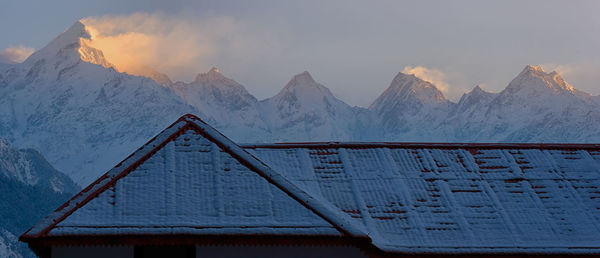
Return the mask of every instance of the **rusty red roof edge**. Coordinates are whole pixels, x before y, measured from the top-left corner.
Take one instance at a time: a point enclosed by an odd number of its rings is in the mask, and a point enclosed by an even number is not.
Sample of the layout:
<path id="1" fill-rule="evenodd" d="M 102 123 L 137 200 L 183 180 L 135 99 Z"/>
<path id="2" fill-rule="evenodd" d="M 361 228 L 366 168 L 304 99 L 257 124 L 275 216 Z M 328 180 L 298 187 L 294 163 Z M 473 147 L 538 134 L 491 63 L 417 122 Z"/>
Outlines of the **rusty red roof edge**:
<path id="1" fill-rule="evenodd" d="M 453 149 L 467 148 L 488 149 L 600 149 L 600 144 L 565 143 L 454 143 L 432 142 L 291 142 L 289 143 L 252 144 L 240 144 L 240 146 L 247 149 L 268 148 L 273 149 L 296 148 L 430 148 Z"/>

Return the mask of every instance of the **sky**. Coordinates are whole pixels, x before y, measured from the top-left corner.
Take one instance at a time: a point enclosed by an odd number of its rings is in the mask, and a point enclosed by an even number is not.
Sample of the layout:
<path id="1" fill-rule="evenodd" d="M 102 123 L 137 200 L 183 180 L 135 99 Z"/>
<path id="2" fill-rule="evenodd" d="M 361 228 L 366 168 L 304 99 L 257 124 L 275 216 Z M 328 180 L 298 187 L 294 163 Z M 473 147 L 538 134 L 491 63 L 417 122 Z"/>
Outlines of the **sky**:
<path id="1" fill-rule="evenodd" d="M 505 0 L 501 1 L 459 0 L 454 1 L 344 0 L 261 1 L 143 0 L 114 0 L 92 1 L 70 0 L 0 0 L 0 62 L 19 61 L 43 46 L 78 20 L 100 28 L 97 42 L 109 42 L 113 53 L 128 53 L 128 61 L 139 60 L 176 80 L 192 81 L 196 74 L 217 67 L 226 76 L 234 79 L 246 87 L 250 93 L 261 99 L 275 95 L 294 74 L 309 71 L 317 81 L 329 88 L 338 97 L 351 105 L 366 107 L 385 90 L 398 72 L 412 73 L 437 85 L 448 98 L 456 102 L 462 94 L 479 85 L 485 90 L 499 92 L 528 64 L 541 65 L 549 72 L 555 70 L 576 88 L 596 95 L 600 94 L 600 1 Z"/>

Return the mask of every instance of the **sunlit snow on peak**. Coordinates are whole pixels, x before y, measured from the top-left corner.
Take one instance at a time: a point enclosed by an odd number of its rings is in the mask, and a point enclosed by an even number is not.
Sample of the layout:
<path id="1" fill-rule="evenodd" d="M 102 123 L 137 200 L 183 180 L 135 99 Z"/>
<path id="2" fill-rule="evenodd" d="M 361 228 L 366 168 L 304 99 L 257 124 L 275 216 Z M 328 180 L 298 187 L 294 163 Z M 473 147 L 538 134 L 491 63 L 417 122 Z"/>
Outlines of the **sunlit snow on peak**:
<path id="1" fill-rule="evenodd" d="M 448 76 L 443 72 L 437 69 L 424 67 L 425 66 L 417 66 L 413 67 L 409 66 L 405 66 L 402 72 L 406 74 L 413 75 L 436 86 L 438 89 L 444 93 L 448 93 L 450 86 L 446 81 Z"/>

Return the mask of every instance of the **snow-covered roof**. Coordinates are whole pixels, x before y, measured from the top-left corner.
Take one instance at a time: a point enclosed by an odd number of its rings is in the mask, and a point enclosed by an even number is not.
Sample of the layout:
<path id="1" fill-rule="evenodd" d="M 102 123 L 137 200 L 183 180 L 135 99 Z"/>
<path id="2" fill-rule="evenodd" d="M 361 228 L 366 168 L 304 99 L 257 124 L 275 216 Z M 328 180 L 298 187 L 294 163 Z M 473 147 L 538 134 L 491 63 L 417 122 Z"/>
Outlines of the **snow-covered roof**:
<path id="1" fill-rule="evenodd" d="M 239 146 L 196 117 L 187 115 L 180 119 L 22 236 L 23 240 L 70 236 L 153 235 L 257 235 L 342 236 L 369 239 L 375 247 L 386 252 L 433 253 L 600 253 L 600 145 L 391 143 L 310 143 L 249 145 Z"/>
<path id="2" fill-rule="evenodd" d="M 39 223 L 22 236 L 23 240 L 55 236 L 144 234 L 171 235 L 193 234 L 212 235 L 218 234 L 235 235 L 259 234 L 278 235 L 317 235 L 366 237 L 361 225 L 355 226 L 352 219 L 334 206 L 311 195 L 254 157 L 198 118 L 192 115 L 185 115 L 176 122 Z"/>
<path id="3" fill-rule="evenodd" d="M 365 227 L 375 246 L 387 252 L 486 253 L 598 253 L 600 246 L 600 151 L 599 145 L 542 144 L 455 144 L 433 143 L 300 143 L 286 144 L 245 145 L 248 151 L 313 195 L 327 200 Z"/>

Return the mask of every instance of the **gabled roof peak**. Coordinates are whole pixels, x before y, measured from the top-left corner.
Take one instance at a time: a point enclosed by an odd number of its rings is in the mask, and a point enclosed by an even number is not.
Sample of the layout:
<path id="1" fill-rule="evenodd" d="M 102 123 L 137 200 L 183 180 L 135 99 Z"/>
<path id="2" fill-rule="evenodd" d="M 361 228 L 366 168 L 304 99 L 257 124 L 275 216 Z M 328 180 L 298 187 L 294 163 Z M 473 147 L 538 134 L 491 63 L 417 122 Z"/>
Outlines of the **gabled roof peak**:
<path id="1" fill-rule="evenodd" d="M 193 114 L 189 113 L 181 116 L 176 122 L 176 123 L 182 121 L 198 121 L 203 122 L 200 118 Z"/>
<path id="2" fill-rule="evenodd" d="M 323 219 L 343 235 L 364 238 L 369 238 L 362 228 L 352 223 L 351 218 L 331 204 L 308 193 L 297 186 L 281 174 L 275 171 L 193 114 L 185 114 L 174 123 L 105 174 L 43 220 L 23 234 L 20 239 L 27 242 L 31 239 L 50 236 L 50 232 L 74 213 L 112 187 L 116 185 L 118 181 L 126 177 L 171 142 L 190 130 L 194 130 L 196 134 L 215 145 L 245 167 L 265 179 L 269 184 L 274 186 L 319 217 Z"/>

